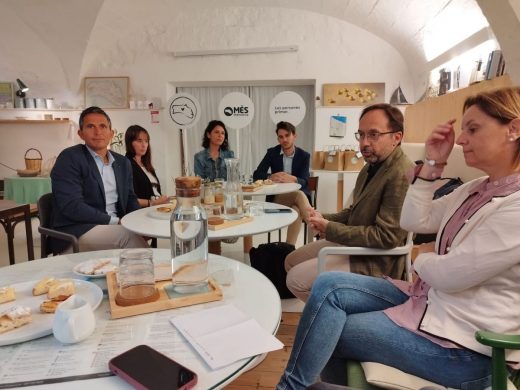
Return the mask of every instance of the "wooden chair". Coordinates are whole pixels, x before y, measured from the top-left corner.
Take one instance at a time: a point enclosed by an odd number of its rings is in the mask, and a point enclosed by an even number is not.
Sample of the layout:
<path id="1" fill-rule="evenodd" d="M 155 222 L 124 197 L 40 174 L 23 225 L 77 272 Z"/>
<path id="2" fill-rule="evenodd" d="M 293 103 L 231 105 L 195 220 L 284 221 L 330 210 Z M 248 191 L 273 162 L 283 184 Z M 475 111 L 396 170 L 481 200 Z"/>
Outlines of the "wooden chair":
<path id="1" fill-rule="evenodd" d="M 51 228 L 53 200 L 52 193 L 48 193 L 41 196 L 38 201 L 38 207 L 40 215 L 40 226 L 37 228 L 41 236 L 41 258 L 44 258 L 51 254 L 56 255 L 58 253 L 51 250 L 49 243 L 51 237 L 57 239 L 66 241 L 72 244 L 73 253 L 79 252 L 79 245 L 78 240 L 74 235 L 55 230 Z"/>
<path id="2" fill-rule="evenodd" d="M 34 260 L 34 250 L 32 232 L 31 217 L 38 214 L 36 208 L 31 209 L 31 205 L 25 204 L 20 205 L 10 200 L 0 200 L 0 223 L 3 227 L 6 233 L 8 242 L 8 249 L 10 265 L 15 264 L 14 239 L 14 233 L 16 225 L 20 222 L 24 221 L 25 223 L 27 246 L 28 256 L 28 260 Z"/>

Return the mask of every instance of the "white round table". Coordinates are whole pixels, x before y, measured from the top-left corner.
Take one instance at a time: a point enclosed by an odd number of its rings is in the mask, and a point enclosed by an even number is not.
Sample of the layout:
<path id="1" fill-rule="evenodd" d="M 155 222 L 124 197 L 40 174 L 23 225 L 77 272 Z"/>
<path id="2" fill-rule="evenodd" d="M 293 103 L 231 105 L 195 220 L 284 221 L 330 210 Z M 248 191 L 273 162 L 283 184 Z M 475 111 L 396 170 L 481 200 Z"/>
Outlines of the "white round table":
<path id="1" fill-rule="evenodd" d="M 271 213 L 253 217 L 253 221 L 216 231 L 208 230 L 208 239 L 213 241 L 237 237 L 250 236 L 276 230 L 289 225 L 297 219 L 298 215 L 294 210 L 288 207 L 273 203 L 265 202 L 254 202 L 264 206 L 264 209 L 287 209 L 291 212 L 283 213 Z M 140 209 L 126 215 L 121 220 L 121 224 L 127 229 L 133 232 L 147 237 L 170 238 L 170 221 L 167 219 L 160 219 L 150 216 L 150 211 L 159 206 L 151 206 L 153 207 Z"/>
<path id="2" fill-rule="evenodd" d="M 48 389 L 131 389 L 130 385 L 115 376 L 108 376 L 108 359 L 138 344 L 147 344 L 172 358 L 198 374 L 196 389 L 213 389 L 222 388 L 243 372 L 257 364 L 261 356 L 243 359 L 218 370 L 211 370 L 194 350 L 168 321 L 172 316 L 229 303 L 234 305 L 246 314 L 254 318 L 265 330 L 274 335 L 277 331 L 281 316 L 281 305 L 279 295 L 270 281 L 255 269 L 236 261 L 210 254 L 209 263 L 210 273 L 223 270 L 232 271 L 234 282 L 229 286 L 222 286 L 225 300 L 114 320 L 110 319 L 108 300 L 106 294 L 96 312 L 96 331 L 86 340 L 77 344 L 65 345 L 60 343 L 51 335 L 17 344 L 0 347 L 0 384 L 28 381 L 38 381 L 39 385 L 26 387 L 37 390 Z M 72 272 L 73 266 L 83 261 L 97 258 L 118 257 L 120 250 L 107 250 L 64 255 L 26 262 L 3 268 L 0 274 L 0 286 L 11 285 L 22 282 L 39 280 L 46 276 L 65 278 L 81 278 Z M 169 249 L 154 249 L 154 263 L 169 263 L 171 258 Z M 106 291 L 106 280 L 102 278 L 90 280 Z M 2 310 L 11 303 L 0 304 Z M 93 379 L 85 379 L 87 375 Z"/>

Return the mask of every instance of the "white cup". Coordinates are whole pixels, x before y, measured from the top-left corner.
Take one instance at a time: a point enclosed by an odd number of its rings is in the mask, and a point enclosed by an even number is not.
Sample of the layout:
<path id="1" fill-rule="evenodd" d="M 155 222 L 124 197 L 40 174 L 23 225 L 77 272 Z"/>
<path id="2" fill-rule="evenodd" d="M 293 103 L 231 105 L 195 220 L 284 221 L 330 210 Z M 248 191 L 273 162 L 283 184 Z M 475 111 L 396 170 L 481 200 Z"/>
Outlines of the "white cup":
<path id="1" fill-rule="evenodd" d="M 74 294 L 58 306 L 54 317 L 53 326 L 53 333 L 56 339 L 63 343 L 76 343 L 82 341 L 91 335 L 95 329 L 95 317 L 90 303 L 80 296 Z"/>

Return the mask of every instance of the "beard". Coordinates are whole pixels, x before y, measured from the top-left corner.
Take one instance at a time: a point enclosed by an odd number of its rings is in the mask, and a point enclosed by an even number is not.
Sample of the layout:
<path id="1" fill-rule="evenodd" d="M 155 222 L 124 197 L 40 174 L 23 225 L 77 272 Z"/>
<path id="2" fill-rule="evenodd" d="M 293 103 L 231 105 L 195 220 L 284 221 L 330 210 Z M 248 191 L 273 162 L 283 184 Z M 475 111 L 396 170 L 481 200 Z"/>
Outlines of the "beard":
<path id="1" fill-rule="evenodd" d="M 360 150 L 366 163 L 371 164 L 375 164 L 379 162 L 380 158 L 377 154 L 376 155 L 371 147 L 366 147 Z"/>

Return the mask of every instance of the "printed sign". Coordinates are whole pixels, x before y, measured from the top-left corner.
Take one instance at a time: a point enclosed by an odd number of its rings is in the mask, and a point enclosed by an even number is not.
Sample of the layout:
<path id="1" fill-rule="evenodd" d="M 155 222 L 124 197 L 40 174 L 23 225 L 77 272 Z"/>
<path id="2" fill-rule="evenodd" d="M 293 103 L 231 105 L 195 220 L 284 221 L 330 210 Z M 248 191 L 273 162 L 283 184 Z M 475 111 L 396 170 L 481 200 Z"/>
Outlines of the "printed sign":
<path id="1" fill-rule="evenodd" d="M 254 104 L 248 96 L 239 92 L 231 92 L 223 97 L 219 105 L 219 109 L 218 110 L 220 118 L 228 127 L 235 129 L 240 129 L 249 125 L 254 117 Z"/>
<path id="2" fill-rule="evenodd" d="M 269 111 L 271 119 L 275 124 L 281 121 L 286 121 L 296 126 L 304 119 L 306 110 L 305 102 L 299 94 L 291 91 L 283 91 L 276 95 L 271 101 Z"/>
<path id="3" fill-rule="evenodd" d="M 199 101 L 192 95 L 184 92 L 176 94 L 169 99 L 168 105 L 169 115 L 173 122 L 180 127 L 185 129 L 193 127 L 198 121 L 201 115 L 201 109 Z"/>

